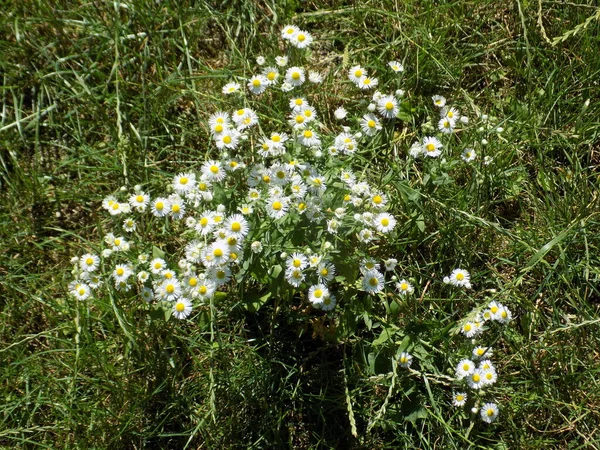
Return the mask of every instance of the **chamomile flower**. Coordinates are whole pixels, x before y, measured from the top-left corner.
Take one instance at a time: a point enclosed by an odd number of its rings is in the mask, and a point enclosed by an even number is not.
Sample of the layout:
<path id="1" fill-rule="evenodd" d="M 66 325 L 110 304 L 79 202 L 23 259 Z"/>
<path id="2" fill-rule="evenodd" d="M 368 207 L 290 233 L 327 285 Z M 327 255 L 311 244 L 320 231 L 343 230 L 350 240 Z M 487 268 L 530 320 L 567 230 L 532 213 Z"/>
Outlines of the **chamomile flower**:
<path id="1" fill-rule="evenodd" d="M 467 359 L 462 359 L 458 364 L 456 368 L 455 375 L 457 379 L 462 379 L 474 373 L 476 369 L 475 364 L 471 360 Z"/>
<path id="2" fill-rule="evenodd" d="M 82 271 L 87 272 L 93 272 L 98 269 L 100 261 L 98 256 L 93 254 L 87 253 L 79 258 L 79 265 Z"/>
<path id="3" fill-rule="evenodd" d="M 487 358 L 491 357 L 493 352 L 491 348 L 489 347 L 478 346 L 473 349 L 472 354 L 473 358 L 478 359 L 483 357 Z"/>
<path id="4" fill-rule="evenodd" d="M 295 287 L 300 287 L 301 283 L 305 280 L 305 275 L 301 268 L 288 267 L 285 273 L 285 277 L 287 282 L 291 285 Z"/>
<path id="5" fill-rule="evenodd" d="M 396 219 L 391 214 L 387 213 L 381 213 L 376 216 L 374 221 L 376 227 L 379 232 L 383 233 L 387 233 L 393 230 L 396 225 Z"/>
<path id="6" fill-rule="evenodd" d="M 223 94 L 229 95 L 240 91 L 241 90 L 241 86 L 239 83 L 235 82 L 230 82 L 226 84 L 225 84 L 222 89 Z"/>
<path id="7" fill-rule="evenodd" d="M 123 237 L 119 236 L 119 237 L 114 238 L 112 245 L 112 251 L 116 252 L 119 251 L 127 251 L 129 248 L 129 244 Z"/>
<path id="8" fill-rule="evenodd" d="M 446 105 L 446 98 L 442 96 L 438 95 L 434 95 L 432 98 L 432 100 L 435 106 L 442 108 L 443 107 Z"/>
<path id="9" fill-rule="evenodd" d="M 195 187 L 196 181 L 196 177 L 194 173 L 180 173 L 174 177 L 173 183 L 173 187 L 176 193 L 180 195 L 184 195 L 188 193 Z"/>
<path id="10" fill-rule="evenodd" d="M 483 372 L 479 369 L 475 369 L 475 371 L 469 375 L 468 374 L 467 380 L 467 384 L 471 389 L 478 390 L 480 389 L 486 384 Z"/>
<path id="11" fill-rule="evenodd" d="M 91 296 L 91 290 L 89 286 L 85 283 L 81 282 L 74 282 L 70 288 L 70 294 L 77 299 L 81 301 L 85 300 Z"/>
<path id="12" fill-rule="evenodd" d="M 305 80 L 305 72 L 303 68 L 295 66 L 286 69 L 285 80 L 286 82 L 295 87 L 299 86 L 303 84 Z"/>
<path id="13" fill-rule="evenodd" d="M 343 132 L 336 136 L 334 143 L 334 147 L 342 154 L 351 154 L 355 152 L 358 147 L 357 143 L 353 135 L 347 132 Z"/>
<path id="14" fill-rule="evenodd" d="M 444 117 L 439 120 L 438 125 L 438 130 L 442 133 L 447 134 L 452 134 L 456 125 L 454 121 L 454 120 L 451 119 L 446 117 Z"/>
<path id="15" fill-rule="evenodd" d="M 319 282 L 324 284 L 331 281 L 335 275 L 335 269 L 334 265 L 328 262 L 321 262 L 317 268 L 317 272 L 319 280 Z"/>
<path id="16" fill-rule="evenodd" d="M 389 95 L 385 95 L 380 98 L 376 103 L 377 109 L 381 116 L 388 119 L 395 118 L 399 112 L 399 108 L 397 99 L 393 96 Z"/>
<path id="17" fill-rule="evenodd" d="M 382 193 L 374 193 L 374 194 L 370 196 L 370 205 L 377 209 L 382 208 L 386 205 L 388 200 L 386 195 Z"/>
<path id="18" fill-rule="evenodd" d="M 455 286 L 460 287 L 466 287 L 467 289 L 471 287 L 470 280 L 470 273 L 463 269 L 458 268 L 453 270 L 449 277 L 449 283 Z"/>
<path id="19" fill-rule="evenodd" d="M 299 31 L 300 31 L 299 28 L 293 25 L 285 25 L 281 31 L 281 37 L 286 40 L 291 40 L 294 35 Z"/>
<path id="20" fill-rule="evenodd" d="M 185 204 L 183 199 L 176 194 L 174 194 L 168 197 L 169 203 L 169 213 L 172 218 L 177 220 L 183 218 L 185 215 Z"/>
<path id="21" fill-rule="evenodd" d="M 220 182 L 225 178 L 226 172 L 222 166 L 221 162 L 212 160 L 209 160 L 204 163 L 201 168 L 202 174 L 210 181 Z"/>
<path id="22" fill-rule="evenodd" d="M 495 367 L 491 361 L 492 360 L 486 359 L 480 361 L 479 366 L 478 368 L 483 371 L 496 371 Z"/>
<path id="23" fill-rule="evenodd" d="M 371 114 L 367 114 L 363 116 L 363 117 L 360 123 L 361 128 L 366 135 L 370 136 L 374 136 L 377 132 L 381 130 L 382 128 L 381 124 L 379 120 L 375 115 Z"/>
<path id="24" fill-rule="evenodd" d="M 186 297 L 181 297 L 173 306 L 172 313 L 174 317 L 180 320 L 187 318 L 191 314 L 192 310 L 192 304 Z"/>
<path id="25" fill-rule="evenodd" d="M 424 155 L 430 157 L 438 157 L 441 153 L 442 143 L 438 139 L 434 137 L 425 137 L 422 143 L 422 147 Z"/>
<path id="26" fill-rule="evenodd" d="M 158 274 L 162 273 L 163 270 L 167 269 L 167 265 L 165 261 L 160 258 L 156 258 L 151 261 L 150 262 L 149 267 L 150 265 L 150 271 L 154 274 L 158 275 Z"/>
<path id="27" fill-rule="evenodd" d="M 475 323 L 471 322 L 466 322 L 462 325 L 461 330 L 461 332 L 465 337 L 470 338 L 474 337 L 478 332 L 478 328 Z"/>
<path id="28" fill-rule="evenodd" d="M 279 77 L 279 72 L 277 68 L 273 67 L 267 67 L 262 71 L 262 75 L 266 80 L 266 84 L 269 85 L 273 85 L 277 84 Z"/>
<path id="29" fill-rule="evenodd" d="M 497 380 L 498 376 L 495 370 L 487 370 L 483 371 L 482 369 L 482 375 L 484 382 L 485 385 L 490 385 L 494 384 Z"/>
<path id="30" fill-rule="evenodd" d="M 291 44 L 297 48 L 301 49 L 306 48 L 312 43 L 313 37 L 307 32 L 302 30 L 298 30 L 289 40 Z"/>
<path id="31" fill-rule="evenodd" d="M 150 198 L 145 192 L 139 191 L 129 197 L 129 203 L 131 207 L 136 209 L 137 211 L 142 212 L 147 208 Z"/>
<path id="32" fill-rule="evenodd" d="M 377 78 L 373 78 L 366 76 L 364 76 L 360 78 L 356 84 L 360 89 L 364 90 L 371 89 L 375 88 L 378 84 L 378 80 Z"/>
<path id="33" fill-rule="evenodd" d="M 366 228 L 360 231 L 358 235 L 358 239 L 359 241 L 364 243 L 368 243 L 374 240 L 376 238 L 375 237 L 370 229 Z"/>
<path id="34" fill-rule="evenodd" d="M 398 291 L 400 295 L 404 296 L 408 294 L 413 294 L 414 290 L 413 286 L 408 281 L 403 279 L 396 283 L 396 288 Z"/>
<path id="35" fill-rule="evenodd" d="M 375 294 L 380 292 L 383 290 L 385 281 L 383 275 L 379 271 L 375 270 L 370 270 L 365 272 L 362 280 L 362 286 L 365 291 L 370 294 Z"/>
<path id="36" fill-rule="evenodd" d="M 300 132 L 298 136 L 298 142 L 299 144 L 307 147 L 320 146 L 321 142 L 319 135 L 314 131 L 310 129 L 304 129 L 304 131 Z"/>
<path id="37" fill-rule="evenodd" d="M 406 352 L 402 352 L 398 360 L 400 367 L 405 368 L 409 368 L 412 363 L 413 357 L 410 353 Z"/>
<path id="38" fill-rule="evenodd" d="M 499 415 L 499 410 L 498 406 L 494 403 L 486 403 L 481 407 L 480 411 L 480 415 L 483 421 L 487 423 L 491 423 L 495 421 Z"/>
<path id="39" fill-rule="evenodd" d="M 152 213 L 155 217 L 164 217 L 168 214 L 170 210 L 170 206 L 167 198 L 159 197 L 154 199 L 152 203 L 151 209 Z"/>
<path id="40" fill-rule="evenodd" d="M 238 214 L 234 214 L 225 221 L 224 226 L 227 235 L 235 237 L 239 239 L 243 239 L 247 235 L 249 231 L 249 226 L 247 221 L 242 215 Z"/>
<path id="41" fill-rule="evenodd" d="M 455 108 L 453 107 L 447 108 L 449 107 L 445 107 L 441 110 L 440 114 L 442 118 L 446 118 L 455 122 L 459 120 L 461 116 L 459 111 Z"/>
<path id="42" fill-rule="evenodd" d="M 358 65 L 351 67 L 348 74 L 348 78 L 354 83 L 357 84 L 359 81 L 363 76 L 367 76 L 367 73 L 365 69 Z"/>
<path id="43" fill-rule="evenodd" d="M 231 150 L 236 149 L 239 144 L 241 136 L 240 132 L 233 128 L 227 128 L 222 133 L 215 137 L 215 145 L 220 149 L 229 149 Z M 245 120 L 252 120 L 249 116 Z M 240 125 L 240 130 L 244 125 Z M 217 181 L 214 177 L 212 180 Z"/>
<path id="44" fill-rule="evenodd" d="M 454 392 L 452 398 L 452 402 L 454 406 L 460 407 L 465 405 L 468 397 L 466 393 L 462 392 Z"/>
<path id="45" fill-rule="evenodd" d="M 150 275 L 147 271 L 143 270 L 139 272 L 136 275 L 139 282 L 144 283 L 149 279 Z"/>
<path id="46" fill-rule="evenodd" d="M 169 301 L 175 301 L 181 296 L 182 292 L 182 288 L 180 283 L 177 279 L 171 278 L 173 279 L 167 279 L 160 283 L 157 287 L 156 292 L 156 296 L 162 300 Z"/>
<path id="47" fill-rule="evenodd" d="M 136 227 L 136 223 L 134 219 L 130 218 L 128 218 L 123 221 L 123 229 L 127 232 L 131 232 L 135 231 Z"/>
<path id="48" fill-rule="evenodd" d="M 112 273 L 112 276 L 116 283 L 117 282 L 124 282 L 131 276 L 133 272 L 131 268 L 128 264 L 118 264 L 120 265 L 116 265 Z"/>
<path id="49" fill-rule="evenodd" d="M 396 73 L 405 71 L 403 66 L 400 62 L 393 60 L 395 61 L 392 61 L 388 62 L 388 66 Z"/>
<path id="50" fill-rule="evenodd" d="M 293 268 L 302 270 L 308 266 L 308 259 L 305 255 L 301 253 L 295 252 L 288 257 L 286 261 L 286 266 L 289 268 Z"/>
<path id="51" fill-rule="evenodd" d="M 494 319 L 501 323 L 505 324 L 509 323 L 512 319 L 512 314 L 510 310 L 506 307 L 502 306 L 498 311 L 494 317 Z"/>
<path id="52" fill-rule="evenodd" d="M 309 289 L 308 296 L 309 301 L 314 305 L 317 304 L 322 305 L 324 297 L 330 295 L 328 288 L 322 284 L 312 285 Z"/>
<path id="53" fill-rule="evenodd" d="M 267 213 L 271 218 L 275 219 L 279 219 L 283 217 L 287 214 L 289 206 L 289 201 L 287 197 L 272 197 L 266 206 L 267 208 Z"/>
<path id="54" fill-rule="evenodd" d="M 247 84 L 248 88 L 252 93 L 256 95 L 261 94 L 265 91 L 270 83 L 268 79 L 263 75 L 256 75 L 251 77 Z"/>
<path id="55" fill-rule="evenodd" d="M 476 159 L 476 152 L 471 148 L 467 148 L 462 152 L 461 157 L 465 162 L 470 162 Z"/>

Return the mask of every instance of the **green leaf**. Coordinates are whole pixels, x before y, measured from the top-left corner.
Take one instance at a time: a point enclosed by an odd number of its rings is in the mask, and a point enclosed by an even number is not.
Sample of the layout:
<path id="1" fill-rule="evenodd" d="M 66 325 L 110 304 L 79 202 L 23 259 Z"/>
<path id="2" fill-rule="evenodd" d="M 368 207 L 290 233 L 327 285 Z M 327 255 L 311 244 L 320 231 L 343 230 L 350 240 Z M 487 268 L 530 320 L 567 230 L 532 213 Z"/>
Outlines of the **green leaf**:
<path id="1" fill-rule="evenodd" d="M 152 253 L 153 259 L 157 258 L 164 259 L 165 257 L 165 252 L 159 248 L 155 246 L 153 246 Z"/>
<path id="2" fill-rule="evenodd" d="M 265 305 L 272 296 L 272 292 L 268 292 L 262 295 L 259 293 L 253 293 L 246 297 L 244 303 L 244 308 L 250 312 L 257 312 L 261 307 Z"/>

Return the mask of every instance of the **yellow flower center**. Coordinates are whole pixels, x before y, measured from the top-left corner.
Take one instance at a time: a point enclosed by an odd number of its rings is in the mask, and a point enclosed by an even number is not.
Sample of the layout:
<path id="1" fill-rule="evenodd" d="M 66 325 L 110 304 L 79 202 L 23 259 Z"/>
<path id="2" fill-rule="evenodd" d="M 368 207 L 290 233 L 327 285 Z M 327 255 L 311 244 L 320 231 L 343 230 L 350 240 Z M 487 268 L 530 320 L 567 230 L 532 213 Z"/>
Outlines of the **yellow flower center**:
<path id="1" fill-rule="evenodd" d="M 354 76 L 358 78 L 362 76 L 363 75 L 363 71 L 360 69 L 359 69 L 355 71 Z"/>
<path id="2" fill-rule="evenodd" d="M 176 310 L 179 312 L 183 312 L 185 309 L 185 304 L 180 302 L 176 304 Z"/>
<path id="3" fill-rule="evenodd" d="M 292 75 L 292 79 L 296 80 L 300 79 L 300 75 L 301 76 L 299 72 L 293 72 Z"/>
<path id="4" fill-rule="evenodd" d="M 299 42 L 303 42 L 306 38 L 304 34 L 299 34 L 297 37 L 297 38 Z"/>
<path id="5" fill-rule="evenodd" d="M 173 274 L 171 272 L 167 272 L 164 274 L 164 278 L 167 279 L 171 279 L 173 278 Z"/>
<path id="6" fill-rule="evenodd" d="M 269 81 L 273 81 L 276 77 L 277 75 L 276 73 L 271 71 L 267 74 L 267 78 Z"/>
<path id="7" fill-rule="evenodd" d="M 488 408 L 486 411 L 487 416 L 490 417 L 494 416 L 494 412 L 495 413 L 493 409 L 492 408 Z"/>
<path id="8" fill-rule="evenodd" d="M 481 378 L 479 374 L 476 373 L 472 375 L 472 380 L 475 382 L 479 382 Z"/>
<path id="9" fill-rule="evenodd" d="M 144 199 L 145 198 L 141 195 L 137 195 L 135 199 L 137 203 L 143 203 Z"/>
<path id="10" fill-rule="evenodd" d="M 297 115 L 295 118 L 295 122 L 298 124 L 302 124 L 304 121 L 305 120 L 303 116 L 301 115 Z"/>
<path id="11" fill-rule="evenodd" d="M 318 289 L 314 291 L 314 294 L 313 294 L 315 298 L 321 298 L 323 295 L 323 291 L 320 289 Z"/>
<path id="12" fill-rule="evenodd" d="M 122 268 L 118 268 L 116 272 L 118 276 L 122 276 L 124 273 L 124 269 Z"/>
<path id="13" fill-rule="evenodd" d="M 313 136 L 313 132 L 310 130 L 305 130 L 303 134 L 305 138 L 311 138 Z"/>
<path id="14" fill-rule="evenodd" d="M 389 111 L 393 110 L 394 106 L 392 102 L 386 102 L 385 107 L 385 109 Z"/>
<path id="15" fill-rule="evenodd" d="M 80 296 L 83 296 L 85 294 L 85 290 L 84 288 L 80 288 L 78 292 Z"/>
<path id="16" fill-rule="evenodd" d="M 371 83 L 371 79 L 367 78 L 366 77 L 363 81 L 363 84 L 368 85 Z"/>
<path id="17" fill-rule="evenodd" d="M 201 182 L 198 186 L 199 190 L 203 191 L 207 190 L 208 187 L 206 183 Z"/>
<path id="18" fill-rule="evenodd" d="M 207 287 L 203 285 L 199 288 L 199 292 L 203 295 L 205 295 L 207 292 Z"/>
<path id="19" fill-rule="evenodd" d="M 381 225 L 385 227 L 387 227 L 389 224 L 389 219 L 385 218 L 384 217 L 381 221 Z"/>
<path id="20" fill-rule="evenodd" d="M 261 83 L 259 79 L 255 79 L 252 81 L 252 85 L 255 87 L 260 87 Z"/>
<path id="21" fill-rule="evenodd" d="M 278 135 L 273 135 L 271 138 L 272 141 L 275 142 L 279 142 L 281 141 L 281 137 Z"/>
<path id="22" fill-rule="evenodd" d="M 263 182 L 268 183 L 270 183 L 270 177 L 268 175 L 264 175 L 262 178 Z"/>
<path id="23" fill-rule="evenodd" d="M 462 395 L 457 395 L 456 397 L 456 401 L 461 402 L 464 400 L 464 396 Z"/>
<path id="24" fill-rule="evenodd" d="M 119 208 L 119 204 L 115 202 L 112 206 L 113 211 L 114 210 L 118 210 Z"/>
<path id="25" fill-rule="evenodd" d="M 383 201 L 383 200 L 382 196 L 378 195 L 377 195 L 373 197 L 373 203 L 377 204 L 378 205 L 382 203 Z"/>
<path id="26" fill-rule="evenodd" d="M 459 282 L 460 281 L 464 280 L 464 274 L 460 273 L 459 272 L 456 276 L 456 278 Z"/>
<path id="27" fill-rule="evenodd" d="M 491 314 L 496 314 L 499 308 L 496 306 L 492 306 L 490 309 L 490 311 L 493 313 Z"/>
<path id="28" fill-rule="evenodd" d="M 299 259 L 294 259 L 293 262 L 293 266 L 297 268 L 299 268 L 302 264 L 301 260 Z"/>
<path id="29" fill-rule="evenodd" d="M 470 367 L 470 365 L 468 364 L 463 364 L 463 371 L 469 371 Z"/>
<path id="30" fill-rule="evenodd" d="M 177 213 L 181 212 L 180 211 L 180 206 L 176 204 L 175 203 L 172 207 L 172 212 Z"/>
<path id="31" fill-rule="evenodd" d="M 373 120 L 369 120 L 367 123 L 368 127 L 371 128 L 375 128 L 376 124 L 377 123 Z"/>
<path id="32" fill-rule="evenodd" d="M 215 132 L 219 133 L 223 131 L 224 128 L 223 125 L 219 124 L 217 124 L 214 129 L 215 131 Z"/>
<path id="33" fill-rule="evenodd" d="M 162 264 L 158 262 L 157 261 L 154 265 L 154 269 L 158 270 L 162 268 Z"/>
<path id="34" fill-rule="evenodd" d="M 464 327 L 464 331 L 468 332 L 471 331 L 472 328 L 470 324 L 466 324 Z"/>
<path id="35" fill-rule="evenodd" d="M 280 170 L 276 174 L 277 178 L 282 179 L 286 178 L 285 177 L 285 172 Z"/>
<path id="36" fill-rule="evenodd" d="M 120 239 L 115 239 L 114 241 L 114 245 L 116 246 L 120 246 L 121 242 Z"/>
<path id="37" fill-rule="evenodd" d="M 320 272 L 321 276 L 325 277 L 327 276 L 329 272 L 327 268 L 322 268 Z"/>
<path id="38" fill-rule="evenodd" d="M 245 114 L 245 109 L 240 109 L 236 112 L 238 116 L 241 116 Z"/>
<path id="39" fill-rule="evenodd" d="M 174 285 L 170 284 L 166 287 L 166 291 L 168 294 L 172 294 L 175 290 L 175 289 Z"/>
<path id="40" fill-rule="evenodd" d="M 209 222 L 208 218 L 204 217 L 199 221 L 200 225 L 204 227 L 207 226 Z"/>
<path id="41" fill-rule="evenodd" d="M 230 144 L 232 142 L 232 138 L 230 136 L 226 136 L 223 138 L 223 142 L 226 144 Z M 213 173 L 217 173 L 213 171 L 212 167 L 211 166 L 211 170 Z M 215 167 L 217 166 L 212 166 Z"/>
<path id="42" fill-rule="evenodd" d="M 238 222 L 233 222 L 231 225 L 231 230 L 235 232 L 239 232 L 241 229 L 241 224 Z"/>
<path id="43" fill-rule="evenodd" d="M 402 283 L 400 287 L 402 291 L 403 290 L 407 290 L 408 288 L 408 284 L 406 283 Z"/>
<path id="44" fill-rule="evenodd" d="M 210 168 L 210 172 L 213 174 L 217 174 L 219 171 L 219 167 L 216 165 L 211 165 Z M 225 142 L 225 139 L 224 140 Z"/>
<path id="45" fill-rule="evenodd" d="M 379 282 L 377 278 L 375 277 L 373 277 L 369 279 L 369 285 L 373 287 L 378 286 Z"/>
<path id="46" fill-rule="evenodd" d="M 274 201 L 272 205 L 273 210 L 278 211 L 280 211 L 282 208 L 282 203 L 278 201 Z"/>
<path id="47" fill-rule="evenodd" d="M 452 111 L 448 111 L 447 116 L 449 118 L 453 118 L 454 114 Z"/>
<path id="48" fill-rule="evenodd" d="M 89 265 L 93 265 L 94 261 L 91 257 L 88 257 L 85 261 L 86 264 Z"/>
<path id="49" fill-rule="evenodd" d="M 426 146 L 426 150 L 430 152 L 436 151 L 435 150 L 435 145 L 432 143 L 428 143 Z"/>
<path id="50" fill-rule="evenodd" d="M 194 277 L 189 279 L 188 284 L 189 286 L 194 287 L 196 286 L 198 282 L 197 278 Z"/>
<path id="51" fill-rule="evenodd" d="M 157 201 L 159 202 L 156 202 L 155 206 L 156 210 L 161 211 L 163 208 L 164 210 L 164 203 L 161 201 Z"/>

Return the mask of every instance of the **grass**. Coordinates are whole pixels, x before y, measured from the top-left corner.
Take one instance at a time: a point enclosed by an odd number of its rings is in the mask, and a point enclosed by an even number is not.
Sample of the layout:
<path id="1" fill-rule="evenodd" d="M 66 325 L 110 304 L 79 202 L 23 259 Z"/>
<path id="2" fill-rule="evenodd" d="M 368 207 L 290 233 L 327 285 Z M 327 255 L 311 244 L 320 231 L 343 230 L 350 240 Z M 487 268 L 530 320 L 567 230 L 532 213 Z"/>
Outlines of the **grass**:
<path id="1" fill-rule="evenodd" d="M 597 19 L 586 20 L 598 13 L 594 3 L 464 1 L 352 2 L 324 1 L 254 2 L 234 0 L 225 2 L 144 2 L 118 3 L 26 2 L 10 4 L 1 19 L 2 119 L 0 126 L 0 235 L 5 246 L 0 258 L 0 446 L 7 448 L 292 448 L 600 448 L 599 325 L 600 233 L 599 206 L 600 63 Z M 389 192 L 394 212 L 411 211 L 402 234 L 386 248 L 412 275 L 421 300 L 402 304 L 398 313 L 359 323 L 357 332 L 333 342 L 327 339 L 330 328 L 348 326 L 344 321 L 309 324 L 302 311 L 285 313 L 270 306 L 252 314 L 229 305 L 184 324 L 154 320 L 133 305 L 111 297 L 78 304 L 67 295 L 70 257 L 96 247 L 100 236 L 108 231 L 99 207 L 102 198 L 128 184 L 158 188 L 164 178 L 188 167 L 197 169 L 211 153 L 206 118 L 221 102 L 218 89 L 233 75 L 250 76 L 255 56 L 279 54 L 276 36 L 281 26 L 291 21 L 318 36 L 312 59 L 317 67 L 341 73 L 353 62 L 379 69 L 388 59 L 399 58 L 407 68 L 403 85 L 413 101 L 412 123 L 407 123 L 396 148 L 382 146 L 376 154 L 364 155 L 367 169 Z M 450 409 L 449 388 L 443 381 L 450 372 L 448 331 L 472 306 L 431 281 L 460 263 L 476 274 L 477 288 L 468 300 L 481 305 L 492 288 L 517 318 L 495 345 L 500 373 L 501 420 L 490 428 Z M 443 94 L 470 108 L 495 115 L 505 131 L 482 150 L 494 156 L 494 166 L 452 170 L 452 181 L 405 163 L 406 150 L 429 111 L 423 106 L 433 94 Z M 426 377 L 392 370 L 389 357 L 405 335 L 421 341 Z M 319 111 L 328 115 L 348 94 L 332 86 L 332 95 L 319 98 Z M 379 337 L 383 328 L 396 334 L 376 345 L 367 336 Z M 418 194 L 413 196 L 414 178 L 421 181 Z M 163 242 L 166 251 L 176 244 Z"/>

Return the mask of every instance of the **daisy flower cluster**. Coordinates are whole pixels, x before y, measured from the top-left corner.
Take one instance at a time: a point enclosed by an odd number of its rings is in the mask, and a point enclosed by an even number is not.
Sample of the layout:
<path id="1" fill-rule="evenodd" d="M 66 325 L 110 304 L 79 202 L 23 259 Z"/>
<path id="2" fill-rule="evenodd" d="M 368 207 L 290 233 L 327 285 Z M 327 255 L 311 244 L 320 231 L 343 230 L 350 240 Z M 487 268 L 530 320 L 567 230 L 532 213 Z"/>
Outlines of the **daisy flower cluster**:
<path id="1" fill-rule="evenodd" d="M 465 406 L 471 397 L 473 397 L 471 412 L 479 415 L 484 422 L 491 423 L 495 421 L 499 414 L 499 406 L 494 402 L 486 401 L 486 390 L 498 381 L 497 369 L 492 361 L 493 349 L 488 346 L 476 345 L 475 337 L 479 337 L 486 328 L 485 323 L 489 321 L 495 321 L 506 325 L 513 318 L 510 309 L 492 300 L 487 306 L 482 313 L 477 313 L 472 320 L 463 322 L 460 332 L 467 338 L 471 339 L 470 355 L 460 360 L 455 369 L 455 379 L 456 389 L 452 397 L 453 405 L 459 407 Z"/>
<path id="2" fill-rule="evenodd" d="M 389 212 L 389 195 L 358 176 L 346 163 L 383 128 L 386 120 L 395 118 L 399 109 L 397 96 L 374 92 L 371 106 L 353 116 L 352 126 L 330 127 L 311 98 L 312 91 L 304 86 L 306 82 L 319 84 L 323 75 L 290 63 L 288 56 L 262 57 L 256 59 L 261 71 L 247 80 L 233 79 L 223 87 L 223 95 L 234 99 L 232 107 L 212 113 L 206 122 L 214 148 L 221 156 L 203 161 L 198 171 L 186 171 L 173 176 L 166 192 L 154 194 L 139 186 L 106 197 L 101 204 L 115 223 L 115 229 L 106 235 L 100 256 L 89 254 L 79 257 L 75 278 L 69 290 L 74 297 L 85 301 L 103 283 L 121 292 L 134 292 L 147 302 L 164 302 L 172 307 L 172 315 L 181 319 L 189 316 L 195 302 L 205 302 L 236 277 L 242 277 L 246 270 L 239 267 L 250 258 L 262 261 L 267 272 L 281 259 L 285 260 L 284 280 L 293 293 L 302 295 L 313 308 L 332 312 L 337 304 L 335 289 L 339 265 L 353 263 L 359 278 L 346 281 L 368 294 L 376 295 L 397 278 L 393 274 L 397 261 L 392 258 L 379 262 L 369 256 L 368 248 L 394 232 L 399 220 Z M 184 235 L 187 240 L 179 255 L 160 256 L 140 238 L 141 227 L 160 229 L 170 222 L 180 222 L 187 230 Z M 266 117 L 248 103 L 268 90 L 286 98 L 287 108 L 280 117 Z M 298 226 L 318 231 L 316 241 L 309 232 L 303 245 L 295 246 L 288 242 L 278 247 L 269 244 L 269 233 L 275 229 L 295 230 Z M 314 40 L 310 34 L 294 26 L 286 26 L 282 31 L 283 40 L 300 49 L 305 48 Z M 356 242 L 357 255 L 347 260 L 337 260 L 339 242 L 348 239 Z M 377 78 L 367 79 L 365 69 L 360 77 L 357 65 L 349 76 L 355 77 L 361 89 L 370 84 L 374 87 L 379 83 Z M 395 285 L 401 296 L 413 293 L 413 286 L 403 279 Z M 391 60 L 389 67 L 393 74 L 405 70 L 399 62 Z M 215 200 L 219 192 L 230 192 L 229 199 L 221 204 Z M 101 265 L 104 269 L 105 277 L 92 276 Z M 242 89 L 245 80 L 247 91 Z"/>

